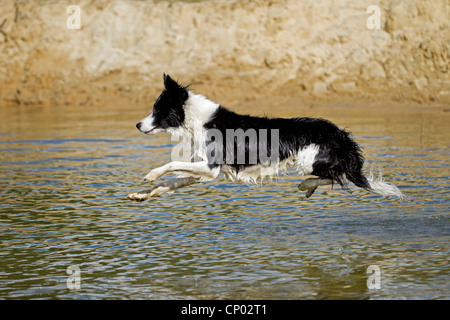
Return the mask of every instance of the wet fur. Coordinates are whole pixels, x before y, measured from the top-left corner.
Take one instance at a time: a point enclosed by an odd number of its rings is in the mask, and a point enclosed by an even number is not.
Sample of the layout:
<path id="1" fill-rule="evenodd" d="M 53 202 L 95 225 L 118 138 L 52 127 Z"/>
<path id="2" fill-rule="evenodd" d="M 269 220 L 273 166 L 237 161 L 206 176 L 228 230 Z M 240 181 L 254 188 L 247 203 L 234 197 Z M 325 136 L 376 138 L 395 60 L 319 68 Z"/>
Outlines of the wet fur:
<path id="1" fill-rule="evenodd" d="M 195 148 L 194 157 L 197 162 L 172 162 L 153 170 L 144 179 L 152 182 L 167 173 L 173 173 L 183 177 L 194 177 L 199 181 L 213 180 L 221 172 L 233 181 L 256 182 L 260 179 L 272 178 L 292 167 L 302 176 L 313 175 L 321 179 L 316 185 L 323 185 L 325 180 L 338 184 L 346 190 L 348 181 L 366 190 L 384 195 L 402 197 L 401 192 L 394 186 L 379 180 L 367 179 L 362 173 L 364 158 L 360 147 L 353 139 L 348 131 L 339 128 L 331 122 L 324 119 L 303 117 L 291 119 L 259 117 L 238 114 L 193 92 L 186 86 L 182 86 L 167 75 L 164 75 L 164 90 L 154 104 L 153 112 L 136 125 L 139 130 L 147 134 L 162 132 L 193 139 Z M 262 162 L 259 156 L 261 149 L 269 156 L 271 147 L 270 134 L 267 141 L 258 137 L 257 149 L 258 155 L 256 164 L 249 162 L 249 144 L 247 140 L 241 145 L 236 145 L 236 141 L 226 141 L 226 129 L 255 129 L 257 133 L 262 129 L 277 129 L 279 133 L 278 159 L 272 162 Z M 235 147 L 233 162 L 226 158 L 224 151 L 222 163 L 215 163 L 205 151 L 208 145 L 222 143 L 223 150 Z M 222 142 L 209 139 L 206 132 L 210 129 L 219 130 L 224 138 Z M 237 161 L 237 149 L 245 149 L 246 161 L 240 165 Z M 315 181 L 309 179 L 308 185 Z M 310 195 L 314 192 L 314 188 L 310 190 Z"/>

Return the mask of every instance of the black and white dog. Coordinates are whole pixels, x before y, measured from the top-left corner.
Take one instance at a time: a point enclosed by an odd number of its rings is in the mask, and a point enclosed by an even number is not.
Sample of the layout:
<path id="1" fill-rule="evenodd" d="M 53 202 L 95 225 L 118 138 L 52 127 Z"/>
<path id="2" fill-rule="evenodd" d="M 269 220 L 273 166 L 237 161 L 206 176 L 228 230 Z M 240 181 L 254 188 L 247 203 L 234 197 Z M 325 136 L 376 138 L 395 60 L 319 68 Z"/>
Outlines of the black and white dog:
<path id="1" fill-rule="evenodd" d="M 165 181 L 152 189 L 128 195 L 129 199 L 140 201 L 155 195 L 159 196 L 169 191 L 198 182 L 214 180 L 221 172 L 233 181 L 255 182 L 266 177 L 271 178 L 293 167 L 301 176 L 312 175 L 317 177 L 307 179 L 299 184 L 298 188 L 306 193 L 309 198 L 318 186 L 337 183 L 345 189 L 347 180 L 364 189 L 386 196 L 403 197 L 401 191 L 393 185 L 380 180 L 374 181 L 372 177 L 366 178 L 362 172 L 364 160 L 360 147 L 351 137 L 349 133 L 326 120 L 306 117 L 289 119 L 257 117 L 237 114 L 210 100 L 201 95 L 195 94 L 186 87 L 179 84 L 168 75 L 164 75 L 164 90 L 154 104 L 152 113 L 135 125 L 142 132 L 149 135 L 164 132 L 190 139 L 194 146 L 193 158 L 189 161 L 173 161 L 151 171 L 144 177 L 144 181 L 151 182 L 168 173 L 176 174 L 179 178 Z"/>

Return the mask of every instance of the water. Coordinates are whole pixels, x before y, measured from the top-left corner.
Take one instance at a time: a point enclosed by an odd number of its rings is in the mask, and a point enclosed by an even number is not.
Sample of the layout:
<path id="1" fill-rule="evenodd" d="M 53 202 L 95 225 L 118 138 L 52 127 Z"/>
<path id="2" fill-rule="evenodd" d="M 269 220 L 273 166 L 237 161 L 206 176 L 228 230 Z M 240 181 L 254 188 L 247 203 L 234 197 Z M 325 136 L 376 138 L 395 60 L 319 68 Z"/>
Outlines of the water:
<path id="1" fill-rule="evenodd" d="M 364 148 L 367 169 L 382 170 L 386 179 L 395 183 L 410 199 L 405 201 L 380 197 L 352 186 L 349 193 L 336 187 L 320 187 L 309 200 L 297 191 L 298 177 L 289 175 L 255 186 L 229 183 L 223 179 L 184 188 L 171 195 L 139 203 L 126 200 L 126 194 L 148 188 L 140 181 L 150 169 L 168 162 L 173 143 L 167 135 L 144 136 L 133 127 L 149 110 L 116 107 L 100 108 L 65 107 L 2 107 L 0 111 L 0 299 L 337 299 L 450 299 L 449 234 L 449 113 L 444 109 L 411 108 L 397 111 L 350 108 L 302 108 L 279 111 L 286 116 L 300 115 L 326 117 L 351 130 Z M 372 264 L 380 269 L 380 289 L 367 289 L 368 269 Z M 78 290 L 68 289 L 69 266 L 79 266 L 81 277 Z"/>

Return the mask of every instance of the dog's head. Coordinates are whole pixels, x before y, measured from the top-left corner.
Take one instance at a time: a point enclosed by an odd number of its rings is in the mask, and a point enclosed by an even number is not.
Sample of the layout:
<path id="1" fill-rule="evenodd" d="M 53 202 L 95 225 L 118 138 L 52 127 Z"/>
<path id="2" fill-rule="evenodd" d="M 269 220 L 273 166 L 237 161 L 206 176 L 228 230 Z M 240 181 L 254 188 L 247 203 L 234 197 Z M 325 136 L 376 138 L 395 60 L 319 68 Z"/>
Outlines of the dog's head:
<path id="1" fill-rule="evenodd" d="M 175 81 L 168 75 L 164 74 L 163 78 L 165 88 L 154 104 L 152 113 L 135 125 L 140 131 L 146 134 L 153 134 L 164 131 L 171 128 L 177 128 L 183 125 L 185 117 L 184 108 L 183 108 L 189 96 L 189 92 L 187 88 L 182 86 Z"/>

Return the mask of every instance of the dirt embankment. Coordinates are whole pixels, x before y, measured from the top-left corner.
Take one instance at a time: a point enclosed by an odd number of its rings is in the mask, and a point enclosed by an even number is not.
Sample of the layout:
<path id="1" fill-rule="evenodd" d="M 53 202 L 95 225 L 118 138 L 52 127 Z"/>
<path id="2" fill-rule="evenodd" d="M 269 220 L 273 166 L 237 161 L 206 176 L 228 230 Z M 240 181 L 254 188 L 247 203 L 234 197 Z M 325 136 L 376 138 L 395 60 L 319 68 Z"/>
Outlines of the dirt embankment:
<path id="1" fill-rule="evenodd" d="M 403 102 L 450 104 L 450 80 L 449 76 L 450 46 L 450 6 L 448 0 L 397 0 L 363 1 L 343 0 L 279 1 L 275 0 L 239 1 L 235 0 L 188 2 L 106 0 L 102 1 L 36 1 L 4 0 L 0 8 L 0 104 L 85 105 L 120 103 L 134 105 L 151 104 L 162 85 L 162 73 L 168 73 L 186 83 L 193 83 L 195 90 L 221 102 L 230 103 L 267 96 L 294 96 L 307 99 L 327 100 L 339 97 Z M 81 10 L 81 30 L 71 30 L 65 25 L 68 17 L 67 8 L 76 2 Z M 380 8 L 380 29 L 367 28 L 367 20 L 374 14 L 365 12 L 372 3 Z"/>

